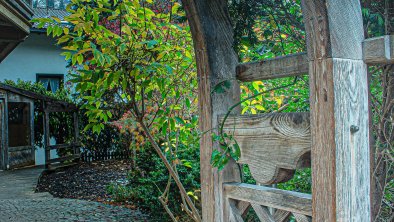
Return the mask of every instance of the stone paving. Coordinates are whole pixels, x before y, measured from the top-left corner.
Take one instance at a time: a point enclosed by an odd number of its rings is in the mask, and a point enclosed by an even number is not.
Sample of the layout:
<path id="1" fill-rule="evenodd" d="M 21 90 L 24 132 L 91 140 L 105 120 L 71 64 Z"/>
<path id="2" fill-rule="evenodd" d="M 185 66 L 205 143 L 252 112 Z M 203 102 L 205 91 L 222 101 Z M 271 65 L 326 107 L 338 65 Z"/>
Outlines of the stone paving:
<path id="1" fill-rule="evenodd" d="M 43 222 L 91 222 L 110 222 L 114 221 L 125 222 L 137 222 L 148 221 L 144 215 L 140 211 L 132 210 L 126 208 L 107 205 L 95 202 L 71 199 L 60 199 L 52 197 L 49 193 L 36 193 L 34 192 L 39 176 L 43 169 L 37 168 L 29 168 L 12 171 L 0 171 L 0 222 L 28 222 L 32 221 Z"/>

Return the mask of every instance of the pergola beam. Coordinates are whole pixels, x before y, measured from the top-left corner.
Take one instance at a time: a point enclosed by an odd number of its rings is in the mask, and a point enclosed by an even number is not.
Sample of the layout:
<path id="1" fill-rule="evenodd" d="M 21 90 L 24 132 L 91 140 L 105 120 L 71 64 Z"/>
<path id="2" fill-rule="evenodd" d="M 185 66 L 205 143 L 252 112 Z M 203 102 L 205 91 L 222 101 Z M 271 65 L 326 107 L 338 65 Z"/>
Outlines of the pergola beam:
<path id="1" fill-rule="evenodd" d="M 384 35 L 386 36 L 382 36 L 374 38 L 366 39 L 363 43 L 363 59 L 366 63 L 371 64 L 393 64 L 394 62 L 394 35 Z"/>
<path id="2" fill-rule="evenodd" d="M 256 62 L 245 63 L 241 64 L 236 67 L 236 73 L 237 79 L 246 82 L 271 79 L 302 75 L 308 74 L 308 59 L 306 53 L 298 53 L 296 54 L 286 55 L 286 56 L 269 59 Z"/>

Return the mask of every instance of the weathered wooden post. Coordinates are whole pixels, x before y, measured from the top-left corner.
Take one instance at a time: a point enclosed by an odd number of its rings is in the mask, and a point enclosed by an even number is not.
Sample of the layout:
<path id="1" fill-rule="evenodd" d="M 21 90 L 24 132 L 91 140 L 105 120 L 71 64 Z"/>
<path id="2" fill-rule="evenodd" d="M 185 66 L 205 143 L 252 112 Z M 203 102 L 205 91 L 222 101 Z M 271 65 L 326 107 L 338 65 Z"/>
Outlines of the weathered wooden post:
<path id="1" fill-rule="evenodd" d="M 224 93 L 219 94 L 211 92 L 215 85 L 224 80 L 235 80 L 235 68 L 238 63 L 238 58 L 233 48 L 233 32 L 227 7 L 227 1 L 221 0 L 183 0 L 183 5 L 186 10 L 189 23 L 192 32 L 197 63 L 197 67 L 199 83 L 198 94 L 199 92 L 199 111 L 200 117 L 199 122 L 201 131 L 206 133 L 201 137 L 200 148 L 201 177 L 202 213 L 204 222 L 219 222 L 223 220 L 223 214 L 228 213 L 222 208 L 226 207 L 223 200 L 222 187 L 223 182 L 232 181 L 239 181 L 240 178 L 238 169 L 234 163 L 228 164 L 225 169 L 219 172 L 211 166 L 210 160 L 214 144 L 211 134 L 218 124 L 218 116 L 226 113 L 230 107 L 240 99 L 240 90 L 239 85 L 236 81 L 232 81 L 231 88 Z"/>
<path id="2" fill-rule="evenodd" d="M 47 105 L 45 101 L 43 107 L 44 113 L 43 123 L 44 127 L 44 142 L 45 160 L 45 167 L 47 170 L 49 166 L 49 162 L 51 158 L 50 155 L 50 129 L 49 122 L 50 120 L 49 115 L 50 115 L 47 109 Z"/>
<path id="3" fill-rule="evenodd" d="M 364 39 L 363 23 L 360 4 L 359 0 L 303 0 L 302 5 L 306 30 L 309 61 L 311 117 L 312 147 L 313 209 L 313 221 L 370 221 L 370 197 L 369 134 L 368 95 L 367 67 L 363 61 L 362 48 L 362 43 Z"/>

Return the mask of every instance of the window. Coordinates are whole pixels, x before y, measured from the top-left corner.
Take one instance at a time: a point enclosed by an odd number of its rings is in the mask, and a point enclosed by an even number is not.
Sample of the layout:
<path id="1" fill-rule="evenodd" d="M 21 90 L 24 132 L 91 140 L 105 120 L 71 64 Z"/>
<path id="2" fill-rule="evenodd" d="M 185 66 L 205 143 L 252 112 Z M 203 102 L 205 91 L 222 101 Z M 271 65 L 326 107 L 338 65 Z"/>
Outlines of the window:
<path id="1" fill-rule="evenodd" d="M 59 89 L 63 87 L 63 83 L 64 75 L 53 75 L 37 74 L 37 82 L 39 82 L 43 84 L 45 88 L 49 91 L 51 91 L 54 93 Z"/>
<path id="2" fill-rule="evenodd" d="M 8 102 L 8 137 L 9 141 L 8 142 L 10 147 L 29 146 L 31 145 L 31 121 L 30 104 L 23 102 Z"/>

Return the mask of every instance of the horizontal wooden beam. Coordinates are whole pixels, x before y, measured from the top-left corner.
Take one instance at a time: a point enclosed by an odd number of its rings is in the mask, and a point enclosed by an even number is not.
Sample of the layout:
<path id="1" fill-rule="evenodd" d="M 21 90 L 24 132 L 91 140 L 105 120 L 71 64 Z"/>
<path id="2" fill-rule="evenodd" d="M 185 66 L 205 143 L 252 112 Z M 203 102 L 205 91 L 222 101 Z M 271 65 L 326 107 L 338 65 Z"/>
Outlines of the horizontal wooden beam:
<path id="1" fill-rule="evenodd" d="M 80 147 L 81 145 L 76 143 L 72 143 L 70 144 L 61 144 L 51 145 L 47 147 L 48 150 L 61 149 L 65 149 L 69 148 Z"/>
<path id="2" fill-rule="evenodd" d="M 49 164 L 47 170 L 49 171 L 53 171 L 59 169 L 73 166 L 79 164 L 75 162 L 70 162 L 72 163 L 61 163 Z"/>
<path id="3" fill-rule="evenodd" d="M 236 68 L 237 79 L 246 82 L 279 78 L 294 76 L 303 75 L 308 73 L 308 59 L 306 53 L 298 53 L 275 58 L 271 59 L 264 60 L 256 62 L 246 63 L 238 65 Z"/>
<path id="4" fill-rule="evenodd" d="M 15 152 L 27 150 L 32 150 L 33 148 L 33 146 L 20 146 L 18 147 L 9 147 L 8 150 L 10 152 Z"/>
<path id="5" fill-rule="evenodd" d="M 267 185 L 286 181 L 292 178 L 295 169 L 310 166 L 311 135 L 310 130 L 309 113 L 272 113 L 270 114 L 246 115 L 239 115 L 229 116 L 224 124 L 223 128 L 226 133 L 233 136 L 241 148 L 241 156 L 238 163 L 248 164 L 252 175 L 257 182 Z M 223 117 L 218 119 L 222 123 Z"/>
<path id="6" fill-rule="evenodd" d="M 1 16 L 5 18 L 21 30 L 28 34 L 30 30 L 31 25 L 29 21 L 32 15 L 32 10 L 31 12 L 30 10 L 31 14 L 22 14 L 15 8 L 7 2 L 5 1 L 0 1 L 0 16 Z"/>
<path id="7" fill-rule="evenodd" d="M 377 38 L 372 38 L 364 40 L 363 45 L 363 59 L 365 63 L 370 64 L 394 64 L 394 35 L 384 35 L 386 36 L 375 37 Z"/>
<path id="8" fill-rule="evenodd" d="M 48 160 L 48 163 L 54 163 L 68 161 L 78 159 L 80 158 L 80 155 L 76 155 L 78 154 L 74 155 L 70 155 L 62 157 L 52 159 Z"/>
<path id="9" fill-rule="evenodd" d="M 225 183 L 223 185 L 225 192 L 226 198 L 244 201 L 273 208 L 300 214 L 310 216 L 312 216 L 312 196 L 309 194 L 300 193 L 296 192 L 283 190 L 262 186 L 248 184 L 242 183 Z"/>

